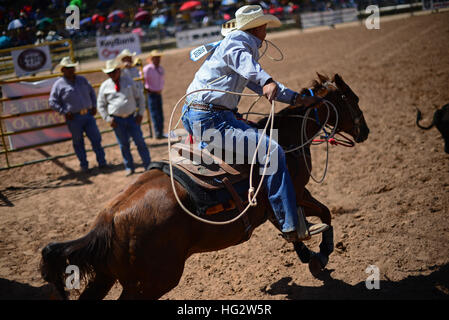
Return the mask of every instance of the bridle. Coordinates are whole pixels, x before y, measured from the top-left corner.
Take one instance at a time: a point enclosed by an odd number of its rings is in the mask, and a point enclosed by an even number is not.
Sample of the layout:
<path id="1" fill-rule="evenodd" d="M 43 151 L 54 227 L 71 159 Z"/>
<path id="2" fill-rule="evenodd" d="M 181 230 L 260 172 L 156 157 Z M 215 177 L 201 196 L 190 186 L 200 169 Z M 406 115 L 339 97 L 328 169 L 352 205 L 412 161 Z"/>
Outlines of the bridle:
<path id="1" fill-rule="evenodd" d="M 353 107 L 353 103 L 350 101 L 345 92 L 339 94 L 343 101 L 345 108 L 340 107 L 335 109 L 336 114 L 341 113 L 347 111 L 349 114 L 357 137 L 360 135 L 363 116 L 362 110 L 357 110 Z M 332 135 L 328 135 L 323 128 L 324 136 L 319 140 L 313 142 L 323 142 L 323 139 L 327 139 L 332 145 L 340 145 L 348 147 L 352 147 L 355 145 L 354 141 L 346 136 L 340 132 L 342 130 L 338 126 L 338 119 L 334 125 L 335 133 L 333 134 L 337 134 L 343 139 L 336 138 Z M 326 82 L 320 85 L 327 91 L 323 98 L 329 91 L 330 93 L 330 88 L 334 88 L 333 92 L 337 92 L 342 91 L 338 86 L 330 81 L 326 81 Z M 313 90 L 308 88 L 308 92 L 313 96 Z M 319 121 L 316 115 L 316 121 L 319 126 Z M 326 124 L 327 129 L 331 127 Z M 336 104 L 338 106 L 340 105 L 337 101 Z"/>
<path id="2" fill-rule="evenodd" d="M 334 145 L 341 145 L 347 147 L 355 147 L 355 142 L 338 131 L 342 130 L 338 128 L 339 112 L 342 112 L 342 108 L 338 108 L 331 102 L 327 100 L 323 100 L 316 108 L 308 109 L 303 117 L 301 132 L 301 144 L 302 145 L 285 150 L 285 153 L 293 152 L 303 148 L 311 144 L 315 145 L 317 144 L 326 143 L 326 160 L 324 172 L 321 179 L 316 179 L 313 175 L 308 165 L 306 157 L 306 152 L 302 152 L 305 164 L 310 176 L 315 182 L 319 183 L 323 182 L 327 172 L 328 164 L 329 144 Z M 357 131 L 357 135 L 360 134 L 360 130 L 361 120 L 363 115 L 352 108 L 352 104 L 347 99 L 346 95 L 342 92 L 341 97 L 347 107 L 344 109 L 349 111 L 353 124 Z M 306 129 L 306 123 L 312 119 L 317 124 L 319 129 L 315 135 L 310 139 L 307 138 Z M 318 114 L 318 108 L 323 104 L 327 105 L 328 110 L 326 119 L 323 124 L 319 119 Z M 329 89 L 330 85 L 338 91 L 338 87 L 329 81 L 328 81 L 320 85 L 325 88 L 327 92 L 322 97 L 326 96 L 330 90 Z M 335 123 L 333 127 L 327 123 L 329 119 L 331 107 L 334 109 L 335 115 Z M 312 89 L 306 89 L 311 97 L 316 95 Z M 318 139 L 314 139 L 321 131 L 325 134 Z M 312 110 L 314 113 L 314 120 L 309 115 Z M 335 137 L 336 133 L 339 137 Z M 331 131 L 328 132 L 326 128 Z M 316 91 L 319 88 L 315 88 Z"/>
<path id="3" fill-rule="evenodd" d="M 344 110 L 348 111 L 352 120 L 353 126 L 356 132 L 356 136 L 358 137 L 361 131 L 362 120 L 363 118 L 363 114 L 361 110 L 355 110 L 352 103 L 351 102 L 345 93 L 343 91 L 340 96 L 343 101 L 347 107 Z M 329 89 L 329 85 L 331 85 L 339 91 L 338 87 L 329 81 L 328 81 L 323 84 L 323 86 L 327 89 Z M 337 130 L 337 134 L 339 131 L 341 130 Z"/>

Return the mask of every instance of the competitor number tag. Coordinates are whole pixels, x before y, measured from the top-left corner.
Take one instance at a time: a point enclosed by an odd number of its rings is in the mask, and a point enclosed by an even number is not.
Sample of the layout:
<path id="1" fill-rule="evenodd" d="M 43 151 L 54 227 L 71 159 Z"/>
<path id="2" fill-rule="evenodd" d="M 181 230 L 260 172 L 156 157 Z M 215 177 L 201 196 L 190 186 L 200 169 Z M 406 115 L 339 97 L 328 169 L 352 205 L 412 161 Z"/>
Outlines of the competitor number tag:
<path id="1" fill-rule="evenodd" d="M 215 42 L 200 46 L 190 51 L 190 57 L 192 61 L 197 61 L 200 59 L 208 53 L 212 51 L 220 44 L 221 40 Z"/>

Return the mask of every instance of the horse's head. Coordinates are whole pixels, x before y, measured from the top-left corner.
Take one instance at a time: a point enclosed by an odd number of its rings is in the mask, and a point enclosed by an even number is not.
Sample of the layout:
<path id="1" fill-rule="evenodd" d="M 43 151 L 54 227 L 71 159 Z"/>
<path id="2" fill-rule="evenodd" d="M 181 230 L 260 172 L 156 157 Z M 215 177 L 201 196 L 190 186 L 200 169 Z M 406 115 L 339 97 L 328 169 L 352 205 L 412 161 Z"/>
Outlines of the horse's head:
<path id="1" fill-rule="evenodd" d="M 327 77 L 317 73 L 320 81 L 314 81 L 313 92 L 317 95 L 331 102 L 336 107 L 338 114 L 338 122 L 337 124 L 335 115 L 331 115 L 329 119 L 329 124 L 336 126 L 336 131 L 342 131 L 350 134 L 357 143 L 364 142 L 367 138 L 369 133 L 369 129 L 367 125 L 362 112 L 359 107 L 359 98 L 337 73 L 335 74 L 332 80 Z"/>

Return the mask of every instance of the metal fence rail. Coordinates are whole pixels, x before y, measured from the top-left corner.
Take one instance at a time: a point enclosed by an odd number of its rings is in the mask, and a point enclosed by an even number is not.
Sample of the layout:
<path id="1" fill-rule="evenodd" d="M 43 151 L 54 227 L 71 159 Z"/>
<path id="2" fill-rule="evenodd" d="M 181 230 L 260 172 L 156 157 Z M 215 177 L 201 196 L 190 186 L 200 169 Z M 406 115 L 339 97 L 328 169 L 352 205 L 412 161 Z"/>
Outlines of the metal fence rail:
<path id="1" fill-rule="evenodd" d="M 63 39 L 61 40 L 51 41 L 42 43 L 37 45 L 33 44 L 22 46 L 3 49 L 0 50 L 0 75 L 10 74 L 14 73 L 14 69 L 13 60 L 11 53 L 12 51 L 21 50 L 44 46 L 49 46 L 52 60 L 52 67 L 56 66 L 60 59 L 68 53 L 73 60 L 75 58 L 74 51 L 71 39 Z"/>
<path id="2" fill-rule="evenodd" d="M 56 112 L 50 108 L 19 113 L 3 115 L 3 103 L 9 101 L 37 97 L 48 96 L 51 92 L 43 92 L 34 94 L 19 96 L 21 97 L 7 98 L 5 97 L 0 99 L 0 136 L 1 140 L 0 155 L 4 155 L 6 163 L 6 166 L 0 167 L 0 171 L 24 166 L 42 162 L 72 156 L 76 154 L 73 152 L 24 162 L 16 164 L 11 164 L 8 155 L 12 153 L 44 146 L 51 145 L 71 140 L 71 138 L 63 138 L 58 140 L 36 144 L 18 148 L 10 148 L 5 137 L 8 137 L 24 133 L 40 131 L 44 129 L 62 127 L 67 126 L 64 122 L 15 131 L 5 131 L 4 120 L 23 117 L 43 113 Z M 38 77 L 32 77 L 6 80 L 4 81 L 0 81 L 0 85 L 20 82 L 25 81 L 36 81 L 58 77 L 63 75 L 60 73 L 55 74 Z M 144 92 L 147 121 L 142 122 L 142 125 L 148 125 L 150 135 L 144 137 L 144 139 L 153 137 L 150 114 L 147 105 L 147 96 Z M 77 72 L 78 75 L 98 72 L 102 72 L 101 69 L 92 69 Z M 113 132 L 113 129 L 106 129 L 99 132 L 102 134 Z M 103 146 L 105 148 L 113 147 L 118 145 L 118 143 L 114 143 Z M 101 83 L 91 85 L 94 89 L 100 87 Z M 141 77 L 133 79 L 136 81 L 142 81 L 145 79 Z M 98 114 L 94 119 L 103 119 Z M 90 149 L 85 151 L 88 152 L 93 150 Z M 141 71 L 143 67 L 140 65 Z"/>

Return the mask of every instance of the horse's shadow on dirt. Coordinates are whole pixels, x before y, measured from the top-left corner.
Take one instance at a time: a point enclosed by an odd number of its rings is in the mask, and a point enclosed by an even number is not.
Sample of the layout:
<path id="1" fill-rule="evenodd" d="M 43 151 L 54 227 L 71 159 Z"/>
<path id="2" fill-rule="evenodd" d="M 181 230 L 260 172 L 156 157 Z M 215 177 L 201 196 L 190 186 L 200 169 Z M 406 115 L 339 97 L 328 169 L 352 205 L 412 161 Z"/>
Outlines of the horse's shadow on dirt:
<path id="1" fill-rule="evenodd" d="M 331 274 L 333 270 L 324 270 L 319 279 L 323 281 L 323 285 L 319 287 L 306 287 L 291 282 L 291 277 L 285 277 L 272 284 L 270 289 L 265 292 L 270 295 L 287 294 L 286 298 L 292 300 L 315 299 L 336 299 L 340 300 L 357 299 L 369 300 L 392 299 L 449 299 L 449 263 L 440 267 L 435 267 L 437 270 L 428 275 L 409 276 L 401 281 L 379 280 L 379 289 L 367 289 L 365 281 L 352 285 L 340 280 L 332 278 Z"/>
<path id="2" fill-rule="evenodd" d="M 379 289 L 367 289 L 365 281 L 352 285 L 331 277 L 332 270 L 325 270 L 319 278 L 323 281 L 323 285 L 318 287 L 311 287 L 301 286 L 295 283 L 290 283 L 292 279 L 289 277 L 285 277 L 272 284 L 270 289 L 264 291 L 268 294 L 273 296 L 281 294 L 286 294 L 288 300 L 334 300 L 379 300 L 386 299 L 391 300 L 414 299 L 449 299 L 449 264 L 434 268 L 437 270 L 428 275 L 409 276 L 401 281 L 380 280 Z M 51 300 L 54 295 L 53 288 L 47 284 L 40 287 L 36 287 L 15 281 L 0 278 L 0 300 Z"/>
<path id="3" fill-rule="evenodd" d="M 30 285 L 11 280 L 0 278 L 0 300 L 50 300 L 52 297 L 53 289 L 48 283 L 40 287 L 34 287 Z"/>
<path id="4" fill-rule="evenodd" d="M 100 169 L 96 167 L 91 169 L 86 173 L 76 171 L 70 168 L 66 168 L 67 173 L 54 179 L 46 179 L 28 182 L 25 186 L 9 186 L 4 189 L 0 190 L 0 207 L 15 207 L 14 202 L 30 196 L 32 195 L 39 194 L 56 189 L 68 187 L 74 187 L 88 185 L 95 183 L 90 179 L 101 174 L 107 175 L 117 171 L 123 171 L 123 164 L 118 164 L 114 165 L 110 164 L 107 169 Z M 135 171 L 138 173 L 144 172 L 142 168 L 140 171 Z"/>

